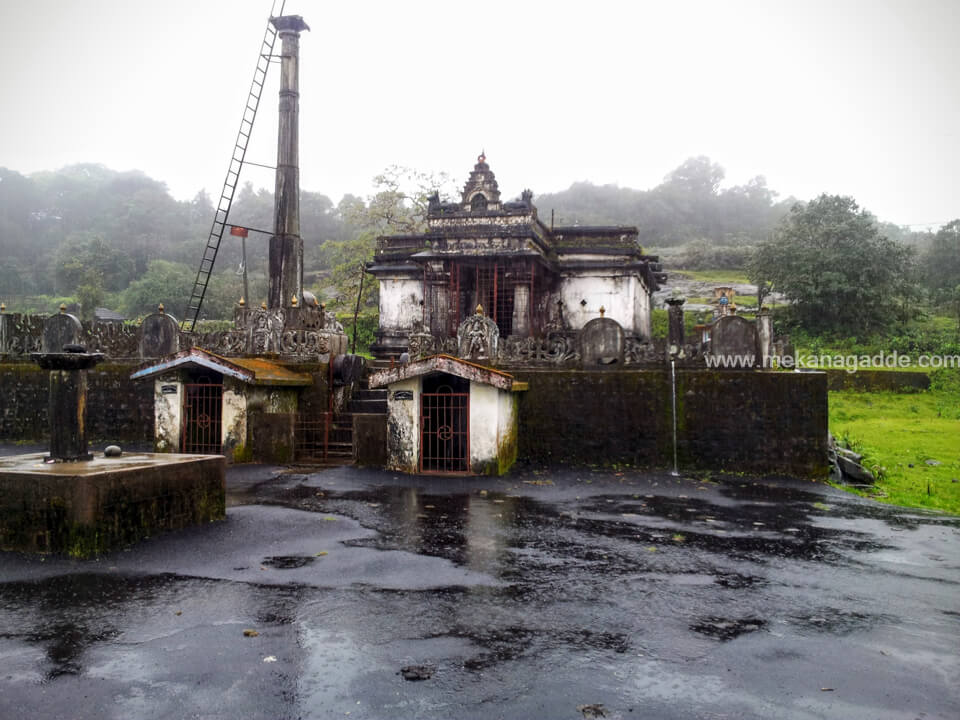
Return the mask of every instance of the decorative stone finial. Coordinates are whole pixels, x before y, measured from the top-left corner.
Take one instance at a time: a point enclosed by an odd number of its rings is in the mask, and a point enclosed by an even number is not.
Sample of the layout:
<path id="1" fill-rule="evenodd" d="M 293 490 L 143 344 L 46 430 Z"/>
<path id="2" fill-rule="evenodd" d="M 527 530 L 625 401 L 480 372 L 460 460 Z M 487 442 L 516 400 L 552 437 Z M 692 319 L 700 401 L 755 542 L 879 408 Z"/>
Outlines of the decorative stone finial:
<path id="1" fill-rule="evenodd" d="M 484 309 L 481 303 L 476 308 L 476 314 L 480 316 L 484 316 Z"/>
<path id="2" fill-rule="evenodd" d="M 67 308 L 65 304 L 63 303 L 60 304 L 59 309 L 60 313 L 66 313 Z"/>
<path id="3" fill-rule="evenodd" d="M 484 163 L 486 159 L 485 152 L 485 150 L 482 150 L 480 155 L 478 157 L 478 163 Z"/>
<path id="4" fill-rule="evenodd" d="M 238 303 L 240 307 L 245 307 L 245 299 L 242 295 Z"/>
<path id="5" fill-rule="evenodd" d="M 321 305 L 318 299 L 314 296 L 313 301 L 314 308 L 315 307 L 321 307 Z"/>
<path id="6" fill-rule="evenodd" d="M 291 306 L 296 307 L 298 303 L 298 298 L 294 294 L 291 298 Z"/>
<path id="7" fill-rule="evenodd" d="M 320 303 L 319 306 L 321 310 L 321 311 L 325 311 L 326 305 L 326 303 Z"/>
<path id="8" fill-rule="evenodd" d="M 5 303 L 1 302 L 0 303 L 0 312 L 4 312 L 6 311 L 6 307 Z"/>
<path id="9" fill-rule="evenodd" d="M 601 317 L 604 317 L 605 313 L 605 307 L 601 305 L 600 309 L 599 307 L 599 312 Z"/>
<path id="10" fill-rule="evenodd" d="M 165 313 L 165 309 L 163 303 L 160 303 L 158 306 L 158 313 L 163 314 Z"/>
<path id="11" fill-rule="evenodd" d="M 261 304 L 261 309 L 263 310 L 267 310 L 267 305 L 265 301 L 264 300 Z"/>

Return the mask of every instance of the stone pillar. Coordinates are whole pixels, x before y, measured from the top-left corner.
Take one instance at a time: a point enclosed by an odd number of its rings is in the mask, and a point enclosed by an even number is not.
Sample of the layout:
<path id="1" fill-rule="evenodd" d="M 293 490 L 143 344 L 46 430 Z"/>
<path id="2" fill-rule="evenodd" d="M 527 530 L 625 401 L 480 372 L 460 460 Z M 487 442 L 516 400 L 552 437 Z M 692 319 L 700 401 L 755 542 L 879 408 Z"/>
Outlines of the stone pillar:
<path id="1" fill-rule="evenodd" d="M 758 312 L 756 319 L 757 333 L 758 343 L 757 356 L 761 363 L 761 368 L 768 369 L 772 368 L 773 340 L 773 334 L 772 317 L 768 310 L 763 309 Z"/>
<path id="2" fill-rule="evenodd" d="M 268 304 L 270 309 L 294 307 L 302 303 L 303 281 L 303 243 L 300 234 L 299 203 L 299 162 L 298 139 L 299 91 L 299 33 L 309 28 L 301 16 L 291 15 L 272 18 L 271 22 L 278 31 L 281 42 L 281 79 L 279 95 L 279 115 L 278 148 L 275 191 L 275 220 L 274 235 L 269 242 L 269 279 Z"/>
<path id="3" fill-rule="evenodd" d="M 50 371 L 48 409 L 51 435 L 49 461 L 62 462 L 71 462 L 91 460 L 92 456 L 88 451 L 85 425 L 86 419 L 87 372 L 105 357 L 101 353 L 66 352 L 62 353 L 33 353 L 32 357 L 41 367 Z"/>
<path id="4" fill-rule="evenodd" d="M 527 336 L 530 332 L 530 325 L 529 321 L 530 317 L 530 289 L 528 285 L 521 284 L 514 287 L 514 300 L 512 320 L 512 334 L 519 336 Z"/>
<path id="5" fill-rule="evenodd" d="M 433 285 L 431 291 L 431 296 L 427 305 L 427 314 L 425 327 L 429 333 L 435 336 L 444 337 L 450 333 L 450 326 L 449 289 L 447 285 Z"/>
<path id="6" fill-rule="evenodd" d="M 675 357 L 682 354 L 685 333 L 683 304 L 686 300 L 683 298 L 670 298 L 665 301 L 668 305 L 668 350 L 671 356 Z"/>
<path id="7" fill-rule="evenodd" d="M 8 337 L 12 335 L 7 328 L 8 324 L 10 321 L 10 316 L 6 312 L 6 305 L 0 301 L 0 356 L 9 352 L 8 348 L 9 342 Z"/>

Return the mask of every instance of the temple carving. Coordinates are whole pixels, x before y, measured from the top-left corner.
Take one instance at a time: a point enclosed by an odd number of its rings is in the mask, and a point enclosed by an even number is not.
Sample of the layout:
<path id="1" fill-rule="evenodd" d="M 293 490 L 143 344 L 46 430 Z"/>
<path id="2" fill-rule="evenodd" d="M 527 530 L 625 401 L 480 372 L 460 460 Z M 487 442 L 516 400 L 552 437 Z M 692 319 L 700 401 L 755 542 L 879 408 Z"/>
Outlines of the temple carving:
<path id="1" fill-rule="evenodd" d="M 581 330 L 589 321 L 602 317 L 614 319 L 631 338 L 651 339 L 651 295 L 665 279 L 656 257 L 643 254 L 636 226 L 548 226 L 539 219 L 532 192 L 525 189 L 518 200 L 502 203 L 497 179 L 481 153 L 463 189 L 459 202 L 442 202 L 437 192 L 429 200 L 426 232 L 378 237 L 375 257 L 366 269 L 379 280 L 380 324 L 373 352 L 381 360 L 423 349 L 460 354 L 482 342 L 473 328 L 474 345 L 464 345 L 461 328 L 466 322 L 476 326 L 477 307 L 496 328 L 501 348 L 515 347 Z M 491 355 L 487 342 L 483 354 Z"/>

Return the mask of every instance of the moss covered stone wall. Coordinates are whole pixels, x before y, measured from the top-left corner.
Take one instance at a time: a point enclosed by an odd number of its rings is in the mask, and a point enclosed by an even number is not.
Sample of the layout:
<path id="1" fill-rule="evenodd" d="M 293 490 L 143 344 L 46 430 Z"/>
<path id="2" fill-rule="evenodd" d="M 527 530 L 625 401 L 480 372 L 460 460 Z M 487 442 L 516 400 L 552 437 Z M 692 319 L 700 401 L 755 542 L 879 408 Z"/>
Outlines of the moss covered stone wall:
<path id="1" fill-rule="evenodd" d="M 916 371 L 867 370 L 858 370 L 854 372 L 848 372 L 842 369 L 826 369 L 830 391 L 887 392 L 918 392 L 928 389 L 930 385 L 930 378 L 927 373 Z"/>
<path id="2" fill-rule="evenodd" d="M 800 373 L 681 370 L 677 371 L 678 451 L 680 468 L 777 473 L 803 477 L 824 475 L 826 468 L 827 410 L 827 380 L 822 373 Z M 673 457 L 670 371 L 554 371 L 514 370 L 515 378 L 529 383 L 529 390 L 520 396 L 519 459 L 550 465 L 625 465 L 671 468 Z"/>
<path id="3" fill-rule="evenodd" d="M 131 364 L 101 364 L 88 372 L 87 435 L 90 443 L 153 443 L 153 381 L 132 381 L 129 377 L 137 365 Z M 0 363 L 0 441 L 42 441 L 49 436 L 48 403 L 48 372 L 31 363 Z"/>

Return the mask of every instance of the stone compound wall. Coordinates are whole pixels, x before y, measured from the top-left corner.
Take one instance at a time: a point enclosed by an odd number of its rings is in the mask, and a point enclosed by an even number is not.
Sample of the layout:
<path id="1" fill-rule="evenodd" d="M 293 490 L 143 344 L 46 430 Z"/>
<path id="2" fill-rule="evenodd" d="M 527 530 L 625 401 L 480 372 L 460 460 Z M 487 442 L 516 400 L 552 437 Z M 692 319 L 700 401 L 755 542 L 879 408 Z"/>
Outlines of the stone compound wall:
<path id="1" fill-rule="evenodd" d="M 326 411 L 326 371 L 328 357 L 346 352 L 346 337 L 334 316 L 322 307 L 272 311 L 238 308 L 234 322 L 239 329 L 201 335 L 181 332 L 173 318 L 160 312 L 146 317 L 141 326 L 113 323 L 82 323 L 64 312 L 47 317 L 0 312 L 0 441 L 41 441 L 48 437 L 48 373 L 32 362 L 30 355 L 51 342 L 43 337 L 48 329 L 65 324 L 64 334 L 56 333 L 56 352 L 66 341 L 82 344 L 91 352 L 103 352 L 109 359 L 88 373 L 87 436 L 92 444 L 115 443 L 154 446 L 154 383 L 130 381 L 130 375 L 144 359 L 162 356 L 193 345 L 228 355 L 244 354 L 252 349 L 278 351 L 280 359 L 298 363 L 301 368 L 314 374 L 318 384 L 307 394 L 309 407 L 321 404 Z M 231 438 L 226 447 L 240 446 L 240 439 Z M 344 402 L 345 391 L 337 394 L 341 406 Z M 166 399 L 180 404 L 179 397 Z M 321 378 L 314 370 L 322 367 Z"/>
<path id="2" fill-rule="evenodd" d="M 83 345 L 90 352 L 101 352 L 113 361 L 139 361 L 160 357 L 191 347 L 199 347 L 226 356 L 234 356 L 269 352 L 277 354 L 284 360 L 300 362 L 326 362 L 330 357 L 347 352 L 347 338 L 334 315 L 321 306 L 313 308 L 291 308 L 276 310 L 235 308 L 234 329 L 205 333 L 193 333 L 182 331 L 173 317 L 160 312 L 147 316 L 140 325 L 121 323 L 81 322 L 69 314 L 65 316 L 76 321 L 76 333 L 69 341 Z M 49 317 L 0 312 L 0 359 L 30 362 L 29 353 L 41 351 L 45 327 L 65 314 L 55 314 Z M 58 347 L 45 349 L 59 352 Z"/>
<path id="3" fill-rule="evenodd" d="M 905 393 L 918 392 L 929 389 L 930 385 L 930 375 L 917 371 L 869 370 L 859 370 L 853 373 L 840 369 L 826 369 L 830 391 L 883 392 Z"/>
<path id="4" fill-rule="evenodd" d="M 91 444 L 116 443 L 152 446 L 154 425 L 153 382 L 133 382 L 128 378 L 137 365 L 103 363 L 88 372 L 87 436 Z M 0 386 L 4 395 L 0 407 L 0 439 L 7 441 L 39 441 L 49 437 L 48 410 L 48 372 L 33 364 L 0 362 Z"/>
<path id="5" fill-rule="evenodd" d="M 821 373 L 677 370 L 678 456 L 680 471 L 695 469 L 727 470 L 806 477 L 823 477 L 827 470 L 827 377 Z M 576 371 L 544 371 L 515 369 L 516 379 L 529 382 L 529 390 L 521 395 L 518 459 L 538 464 L 591 466 L 621 464 L 643 467 L 671 468 L 673 459 L 670 371 L 666 370 Z"/>

